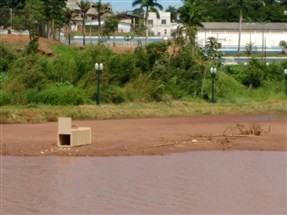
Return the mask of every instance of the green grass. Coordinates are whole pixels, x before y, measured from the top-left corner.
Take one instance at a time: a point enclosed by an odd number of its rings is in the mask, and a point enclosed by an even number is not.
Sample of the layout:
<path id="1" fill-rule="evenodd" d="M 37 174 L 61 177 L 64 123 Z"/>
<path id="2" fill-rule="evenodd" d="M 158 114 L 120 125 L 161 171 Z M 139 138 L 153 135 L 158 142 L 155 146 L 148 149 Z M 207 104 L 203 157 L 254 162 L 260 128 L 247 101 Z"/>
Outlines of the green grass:
<path id="1" fill-rule="evenodd" d="M 51 45 L 51 48 L 55 56 L 60 56 L 66 58 L 73 58 L 77 55 L 78 51 L 78 49 L 74 47 L 65 45 L 63 44 L 58 44 L 56 45 Z"/>
<path id="2" fill-rule="evenodd" d="M 1 123 L 35 123 L 53 121 L 57 121 L 57 117 L 71 117 L 77 120 L 115 119 L 144 118 L 177 117 L 181 117 L 199 115 L 217 115 L 226 114 L 267 113 L 278 113 L 286 116 L 287 110 L 285 98 L 284 100 L 271 100 L 263 102 L 251 102 L 239 104 L 219 103 L 212 104 L 207 102 L 203 102 L 171 101 L 164 103 L 126 103 L 118 105 L 108 105 L 104 104 L 99 106 L 93 105 L 71 106 L 48 106 L 32 104 L 25 106 L 2 106 L 0 110 Z"/>

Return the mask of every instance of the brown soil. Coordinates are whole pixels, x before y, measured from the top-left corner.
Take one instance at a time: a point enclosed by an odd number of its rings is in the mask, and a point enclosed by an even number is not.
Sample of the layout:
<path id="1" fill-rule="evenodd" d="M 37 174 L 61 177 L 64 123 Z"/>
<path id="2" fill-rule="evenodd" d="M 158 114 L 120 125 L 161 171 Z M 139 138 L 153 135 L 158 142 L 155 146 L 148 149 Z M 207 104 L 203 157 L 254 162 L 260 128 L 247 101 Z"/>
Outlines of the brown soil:
<path id="1" fill-rule="evenodd" d="M 16 46 L 19 51 L 24 49 L 24 47 L 28 45 L 30 41 L 29 38 L 29 36 L 25 35 L 8 35 L 0 34 L 0 42 L 6 43 L 7 44 L 11 44 L 15 46 Z M 47 40 L 48 39 L 42 38 L 40 37 L 38 41 L 39 43 L 39 52 L 46 55 L 52 55 L 52 50 L 49 48 L 50 44 L 56 43 L 60 43 L 59 42 Z"/>
<path id="2" fill-rule="evenodd" d="M 15 45 L 19 51 L 25 49 L 23 48 L 29 44 L 29 36 L 25 35 L 15 35 L 9 34 L 11 35 L 4 34 L 0 34 L 0 42 L 4 42 L 3 43 Z M 53 53 L 52 50 L 48 47 L 52 44 L 56 44 L 61 42 L 57 41 L 54 41 L 50 40 L 40 37 L 38 43 L 39 41 L 39 51 L 41 54 L 50 56 L 54 54 Z M 111 49 L 117 53 L 132 52 L 136 49 L 132 46 L 110 46 Z M 174 52 L 173 47 L 169 47 L 168 53 L 172 54 Z M 78 47 L 82 50 L 83 48 L 80 43 Z M 177 51 L 178 49 L 174 50 Z"/>
<path id="3" fill-rule="evenodd" d="M 13 34 L 8 35 L 4 34 L 0 34 L 0 42 L 6 43 L 7 44 L 11 44 L 15 46 L 16 46 L 19 51 L 25 49 L 23 48 L 29 44 L 29 36 L 25 35 L 11 35 Z M 52 44 L 56 44 L 61 42 L 55 41 L 53 41 L 40 37 L 38 41 L 39 43 L 39 52 L 46 55 L 50 55 L 49 56 L 53 54 L 51 49 L 48 47 Z M 136 47 L 126 46 L 118 46 L 114 47 L 109 47 L 111 48 L 116 52 L 121 53 L 125 52 L 134 51 L 134 48 Z M 83 48 L 82 46 L 81 49 Z"/>
<path id="4" fill-rule="evenodd" d="M 73 121 L 73 126 L 91 127 L 92 131 L 92 144 L 90 145 L 66 148 L 60 148 L 56 146 L 57 132 L 57 122 L 38 124 L 1 124 L 1 155 L 31 156 L 59 155 L 70 156 L 107 156 L 130 155 L 159 155 L 174 152 L 178 152 L 194 150 L 263 150 L 286 151 L 286 120 L 275 116 L 263 115 L 247 115 L 241 116 L 237 115 L 235 116 L 199 116 L 180 118 L 145 119 L 111 120 Z"/>

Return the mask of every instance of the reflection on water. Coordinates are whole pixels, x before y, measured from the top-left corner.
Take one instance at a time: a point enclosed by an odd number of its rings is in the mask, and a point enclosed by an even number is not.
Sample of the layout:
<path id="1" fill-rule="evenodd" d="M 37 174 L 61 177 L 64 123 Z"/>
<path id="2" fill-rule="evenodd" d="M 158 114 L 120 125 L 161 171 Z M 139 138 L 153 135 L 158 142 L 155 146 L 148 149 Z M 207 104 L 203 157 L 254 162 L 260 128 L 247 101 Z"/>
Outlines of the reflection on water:
<path id="1" fill-rule="evenodd" d="M 134 157 L 20 157 L 1 157 L 1 214 L 58 214 L 113 213 L 138 214 L 142 213 L 149 214 L 161 214 L 165 213 L 174 214 L 186 213 L 193 214 L 286 214 L 286 152 L 256 152 L 234 151 L 232 152 L 199 152 L 181 153 L 164 156 Z"/>

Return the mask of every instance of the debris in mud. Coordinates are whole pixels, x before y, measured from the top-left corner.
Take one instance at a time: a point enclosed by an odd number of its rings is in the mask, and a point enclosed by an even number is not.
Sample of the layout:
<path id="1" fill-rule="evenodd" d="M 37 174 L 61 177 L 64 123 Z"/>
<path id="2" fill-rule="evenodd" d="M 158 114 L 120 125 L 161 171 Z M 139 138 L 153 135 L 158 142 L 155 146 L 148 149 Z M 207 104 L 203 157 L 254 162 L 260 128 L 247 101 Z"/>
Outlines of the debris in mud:
<path id="1" fill-rule="evenodd" d="M 266 131 L 267 130 L 264 130 L 260 124 L 254 123 L 250 124 L 249 126 L 237 123 L 239 124 L 234 125 L 236 126 L 231 126 L 226 129 L 223 134 L 223 136 L 228 136 L 245 135 L 252 135 L 259 136 L 264 133 L 270 133 L 271 127 Z"/>

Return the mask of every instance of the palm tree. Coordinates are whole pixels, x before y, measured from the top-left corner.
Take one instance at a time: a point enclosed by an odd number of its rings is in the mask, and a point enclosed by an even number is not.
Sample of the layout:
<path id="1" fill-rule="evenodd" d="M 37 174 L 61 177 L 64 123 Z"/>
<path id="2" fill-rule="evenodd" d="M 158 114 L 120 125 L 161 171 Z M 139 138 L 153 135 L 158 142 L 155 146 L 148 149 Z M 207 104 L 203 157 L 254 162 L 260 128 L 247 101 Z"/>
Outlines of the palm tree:
<path id="1" fill-rule="evenodd" d="M 157 0 L 134 0 L 134 2 L 132 4 L 133 8 L 134 7 L 139 5 L 141 10 L 144 9 L 145 9 L 145 18 L 146 34 L 146 42 L 147 44 L 149 34 L 148 23 L 148 16 L 150 11 L 156 12 L 157 18 L 161 18 L 160 17 L 159 13 L 157 9 L 158 9 L 162 10 L 163 8 L 161 4 L 157 3 Z"/>
<path id="2" fill-rule="evenodd" d="M 242 26 L 243 16 L 244 11 L 247 11 L 249 7 L 250 3 L 250 0 L 234 0 L 233 7 L 237 7 L 239 10 L 239 28 L 238 45 L 238 51 L 237 49 L 238 54 L 240 53 L 241 39 Z M 264 0 L 255 0 L 257 2 L 261 2 L 265 7 L 265 3 Z"/>
<path id="3" fill-rule="evenodd" d="M 106 3 L 102 3 L 101 0 L 100 1 L 92 4 L 92 7 L 96 10 L 97 14 L 93 14 L 90 16 L 96 17 L 98 21 L 99 28 L 98 35 L 98 42 L 102 41 L 101 40 L 102 34 L 102 30 L 101 19 L 103 15 L 107 14 L 111 14 L 111 10 L 110 9 L 109 4 Z"/>
<path id="4" fill-rule="evenodd" d="M 85 46 L 85 33 L 86 35 L 85 28 L 85 24 L 87 17 L 87 13 L 91 7 L 91 4 L 89 2 L 85 1 L 79 1 L 81 2 L 77 2 L 78 7 L 79 7 L 82 19 L 82 25 L 83 41 L 83 46 Z"/>
<path id="5" fill-rule="evenodd" d="M 67 28 L 68 34 L 68 43 L 70 46 L 71 40 L 71 24 L 74 23 L 75 23 L 74 17 L 75 19 L 77 15 L 75 12 L 76 11 L 71 10 L 68 8 L 66 8 L 64 12 L 65 22 Z"/>
<path id="6" fill-rule="evenodd" d="M 178 10 L 181 22 L 185 25 L 186 29 L 186 36 L 189 36 L 190 43 L 194 45 L 195 45 L 195 39 L 198 27 L 203 27 L 201 20 L 202 17 L 198 1 L 196 0 L 184 0 L 184 4 L 181 8 L 180 6 L 179 10 Z"/>

